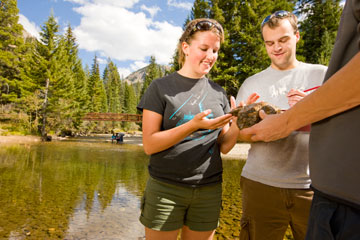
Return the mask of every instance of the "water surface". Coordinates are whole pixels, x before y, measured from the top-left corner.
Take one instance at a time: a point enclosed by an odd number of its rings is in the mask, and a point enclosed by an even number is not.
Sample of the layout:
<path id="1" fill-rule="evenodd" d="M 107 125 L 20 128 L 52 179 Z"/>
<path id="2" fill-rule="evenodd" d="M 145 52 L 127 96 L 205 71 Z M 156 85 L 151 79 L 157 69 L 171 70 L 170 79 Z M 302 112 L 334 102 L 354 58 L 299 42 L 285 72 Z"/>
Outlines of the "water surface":
<path id="1" fill-rule="evenodd" d="M 136 240 L 144 238 L 144 228 L 138 221 L 139 213 L 139 204 L 148 176 L 147 168 L 148 158 L 144 153 L 142 147 L 134 144 L 113 144 L 104 142 L 80 140 L 76 141 L 41 143 L 26 145 L 0 145 L 0 239 L 113 239 Z M 244 162 L 237 160 L 224 160 L 223 204 L 221 213 L 220 226 L 217 230 L 216 239 L 238 239 L 240 227 L 241 207 L 240 174 Z"/>

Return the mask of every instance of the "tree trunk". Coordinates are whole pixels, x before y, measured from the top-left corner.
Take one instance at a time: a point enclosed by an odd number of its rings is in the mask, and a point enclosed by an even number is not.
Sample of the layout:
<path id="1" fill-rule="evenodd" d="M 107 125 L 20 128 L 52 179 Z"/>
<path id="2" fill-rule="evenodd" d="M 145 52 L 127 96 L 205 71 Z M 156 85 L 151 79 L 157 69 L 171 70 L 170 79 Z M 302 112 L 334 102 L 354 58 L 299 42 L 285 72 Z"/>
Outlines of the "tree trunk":
<path id="1" fill-rule="evenodd" d="M 47 77 L 46 82 L 46 83 L 44 95 L 44 101 L 42 109 L 42 124 L 41 131 L 42 141 L 51 141 L 51 138 L 47 136 L 46 127 L 47 112 L 48 98 L 48 96 L 49 80 Z"/>

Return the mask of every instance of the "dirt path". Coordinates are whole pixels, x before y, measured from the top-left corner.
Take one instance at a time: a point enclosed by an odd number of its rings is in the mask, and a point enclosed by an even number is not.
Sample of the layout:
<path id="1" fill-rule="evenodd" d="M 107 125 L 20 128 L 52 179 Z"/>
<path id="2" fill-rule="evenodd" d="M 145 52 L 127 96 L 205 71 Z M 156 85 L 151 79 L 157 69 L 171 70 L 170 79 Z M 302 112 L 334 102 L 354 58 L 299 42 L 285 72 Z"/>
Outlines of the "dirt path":
<path id="1" fill-rule="evenodd" d="M 244 143 L 237 143 L 231 151 L 227 154 L 222 154 L 222 158 L 225 159 L 247 159 L 248 151 L 250 147 L 250 144 Z"/>

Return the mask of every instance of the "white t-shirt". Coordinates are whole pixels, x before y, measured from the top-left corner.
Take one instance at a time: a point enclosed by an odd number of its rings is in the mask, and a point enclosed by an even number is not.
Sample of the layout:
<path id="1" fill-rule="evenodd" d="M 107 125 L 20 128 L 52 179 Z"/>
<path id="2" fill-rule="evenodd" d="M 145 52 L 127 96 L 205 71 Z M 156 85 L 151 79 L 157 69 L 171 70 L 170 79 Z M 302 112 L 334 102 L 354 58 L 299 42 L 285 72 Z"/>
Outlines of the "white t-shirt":
<path id="1" fill-rule="evenodd" d="M 310 187 L 311 181 L 309 175 L 309 161 L 308 154 L 309 132 L 294 131 L 289 137 L 268 143 L 262 142 L 252 143 L 249 152 L 248 157 L 242 172 L 242 176 L 255 181 L 275 187 L 304 189 Z M 271 66 L 263 71 L 252 76 L 246 79 L 239 90 L 236 100 L 238 104 L 241 100 L 245 102 L 248 96 L 255 92 L 260 96 L 259 101 L 266 101 L 285 110 L 289 108 L 287 94 L 291 89 L 306 90 L 322 84 L 327 69 L 324 65 L 310 64 L 300 62 L 296 68 L 284 71 L 275 70 Z"/>

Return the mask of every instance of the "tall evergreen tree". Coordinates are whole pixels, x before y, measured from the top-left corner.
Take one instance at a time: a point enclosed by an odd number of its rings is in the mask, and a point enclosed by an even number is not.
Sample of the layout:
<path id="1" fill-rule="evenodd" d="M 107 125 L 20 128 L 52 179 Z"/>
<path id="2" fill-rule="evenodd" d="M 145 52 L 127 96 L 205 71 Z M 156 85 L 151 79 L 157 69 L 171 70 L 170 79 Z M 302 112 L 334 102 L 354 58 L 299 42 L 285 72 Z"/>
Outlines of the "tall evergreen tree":
<path id="1" fill-rule="evenodd" d="M 220 50 L 218 54 L 218 59 L 210 73 L 210 78 L 217 83 L 223 87 L 227 91 L 229 91 L 231 85 L 230 83 L 235 80 L 233 76 L 235 73 L 236 65 L 232 65 L 233 59 L 231 45 L 230 34 L 226 26 L 227 17 L 228 17 L 234 14 L 234 9 L 236 5 L 234 2 L 230 2 L 223 5 L 220 1 L 214 0 L 209 3 L 210 7 L 211 5 L 210 13 L 209 17 L 214 19 L 218 21 L 222 26 L 224 31 L 224 35 L 225 39 L 221 46 Z M 233 20 L 229 19 L 231 21 Z"/>
<path id="2" fill-rule="evenodd" d="M 125 100 L 124 112 L 130 114 L 136 114 L 137 110 L 136 105 L 137 107 L 137 100 L 134 89 L 132 85 L 125 82 L 125 96 L 126 102 Z M 131 126 L 135 126 L 135 124 L 130 122 L 124 122 L 123 127 L 127 130 L 131 128 Z"/>
<path id="3" fill-rule="evenodd" d="M 31 68 L 27 72 L 26 87 L 23 88 L 24 97 L 38 89 L 42 92 L 41 96 L 45 97 L 41 115 L 43 120 L 39 121 L 44 125 L 46 123 L 51 128 L 55 130 L 61 128 L 61 124 L 69 114 L 70 104 L 71 100 L 69 98 L 70 94 L 69 90 L 73 88 L 71 76 L 68 70 L 67 59 L 68 59 L 63 42 L 60 41 L 60 36 L 58 35 L 59 25 L 55 22 L 55 18 L 51 13 L 51 15 L 42 27 L 42 31 L 40 32 L 41 40 L 40 42 L 36 42 L 31 61 L 33 63 Z M 51 121 L 47 121 L 48 116 Z M 40 129 L 44 129 L 43 125 Z"/>
<path id="4" fill-rule="evenodd" d="M 107 112 L 107 100 L 105 87 L 100 75 L 99 62 L 98 64 L 97 56 L 95 55 L 87 87 L 87 91 L 90 99 L 90 104 L 89 108 L 90 112 Z"/>
<path id="5" fill-rule="evenodd" d="M 108 111 L 114 113 L 120 113 L 122 109 L 122 106 L 120 102 L 120 76 L 118 72 L 115 64 L 109 59 L 108 64 L 104 71 L 104 82 L 107 95 L 107 99 Z"/>
<path id="6" fill-rule="evenodd" d="M 20 76 L 20 71 L 19 66 L 23 56 L 24 47 L 22 35 L 23 28 L 18 22 L 18 15 L 17 0 L 1 0 L 0 5 L 0 103 L 3 104 L 14 102 L 20 95 L 19 82 L 21 81 Z"/>
<path id="7" fill-rule="evenodd" d="M 209 1 L 205 0 L 195 0 L 190 14 L 190 18 L 191 20 L 199 18 L 209 18 L 210 16 L 210 11 L 211 9 Z M 186 22 L 185 20 L 185 26 L 189 20 L 188 18 Z"/>
<path id="8" fill-rule="evenodd" d="M 123 113 L 124 111 L 126 98 L 125 100 L 125 80 L 121 78 L 120 77 L 119 86 L 119 102 L 121 107 L 119 113 Z"/>
<path id="9" fill-rule="evenodd" d="M 73 33 L 70 25 L 69 25 L 63 38 L 65 50 L 67 55 L 68 59 L 67 65 L 71 74 L 71 86 L 73 86 L 73 89 L 68 89 L 71 93 L 71 97 L 68 99 L 71 99 L 72 118 L 73 118 L 74 127 L 77 128 L 81 122 L 81 117 L 87 112 L 89 101 L 86 89 L 86 83 L 87 79 L 84 71 L 82 67 L 82 63 L 78 56 L 78 46 L 76 42 L 76 39 Z"/>
<path id="10" fill-rule="evenodd" d="M 301 35 L 304 43 L 298 52 L 305 57 L 305 61 L 311 63 L 319 63 L 327 65 L 330 59 L 332 50 L 335 40 L 342 10 L 340 4 L 341 0 L 299 0 L 297 12 L 300 16 L 304 16 L 304 20 L 300 24 Z"/>
<path id="11" fill-rule="evenodd" d="M 134 114 L 136 113 L 136 109 L 137 103 L 134 89 L 132 85 L 132 84 L 125 83 L 125 96 L 126 102 L 124 107 L 125 113 Z"/>
<path id="12" fill-rule="evenodd" d="M 156 62 L 156 60 L 154 56 L 151 56 L 150 60 L 150 64 L 146 67 L 145 79 L 143 85 L 141 93 L 141 96 L 144 96 L 143 95 L 150 84 L 153 80 L 162 76 L 162 73 L 160 67 Z"/>
<path id="13" fill-rule="evenodd" d="M 142 89 L 142 86 L 140 81 L 138 81 L 134 84 L 133 85 L 137 101 L 138 102 L 140 101 Z"/>

